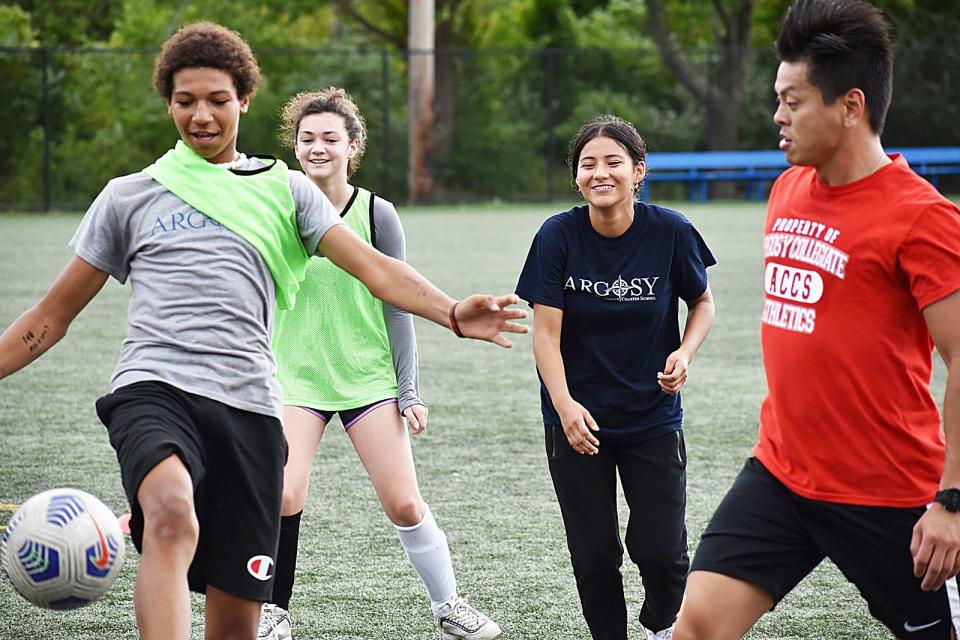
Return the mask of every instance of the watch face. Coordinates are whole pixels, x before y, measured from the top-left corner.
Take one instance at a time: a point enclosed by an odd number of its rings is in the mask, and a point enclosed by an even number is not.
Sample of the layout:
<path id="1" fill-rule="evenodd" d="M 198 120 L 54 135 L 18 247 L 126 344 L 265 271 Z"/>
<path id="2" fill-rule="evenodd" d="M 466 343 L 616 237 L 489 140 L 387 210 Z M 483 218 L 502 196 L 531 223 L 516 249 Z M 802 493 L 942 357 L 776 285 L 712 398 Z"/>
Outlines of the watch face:
<path id="1" fill-rule="evenodd" d="M 960 489 L 954 488 L 950 488 L 938 492 L 935 499 L 945 507 L 948 511 L 955 512 L 960 511 Z"/>

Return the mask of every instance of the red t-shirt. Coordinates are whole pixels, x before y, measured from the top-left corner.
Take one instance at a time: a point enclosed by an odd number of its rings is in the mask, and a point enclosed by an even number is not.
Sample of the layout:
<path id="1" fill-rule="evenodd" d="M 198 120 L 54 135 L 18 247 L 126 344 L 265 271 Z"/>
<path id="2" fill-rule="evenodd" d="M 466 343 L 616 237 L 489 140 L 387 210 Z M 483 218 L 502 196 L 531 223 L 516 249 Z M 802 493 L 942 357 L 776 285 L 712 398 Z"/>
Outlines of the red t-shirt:
<path id="1" fill-rule="evenodd" d="M 960 289 L 960 209 L 913 172 L 898 154 L 893 162 L 863 179 L 837 188 L 822 184 L 811 167 L 792 167 L 777 180 L 770 194 L 764 240 L 764 302 L 761 337 L 768 392 L 760 410 L 759 440 L 753 452 L 765 467 L 793 491 L 806 498 L 849 504 L 906 507 L 925 505 L 936 492 L 943 469 L 945 447 L 938 408 L 930 390 L 933 345 L 921 309 Z"/>

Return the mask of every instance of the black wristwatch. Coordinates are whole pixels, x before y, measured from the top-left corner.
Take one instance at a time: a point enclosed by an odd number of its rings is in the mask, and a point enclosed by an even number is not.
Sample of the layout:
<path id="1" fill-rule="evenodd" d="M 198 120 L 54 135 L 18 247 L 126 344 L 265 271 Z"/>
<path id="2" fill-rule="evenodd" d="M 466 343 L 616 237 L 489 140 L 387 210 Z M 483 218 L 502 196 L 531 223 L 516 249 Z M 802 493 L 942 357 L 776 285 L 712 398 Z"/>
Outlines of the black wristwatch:
<path id="1" fill-rule="evenodd" d="M 934 498 L 936 502 L 940 503 L 946 510 L 955 513 L 960 511 L 960 489 L 956 488 L 947 488 L 936 493 Z"/>

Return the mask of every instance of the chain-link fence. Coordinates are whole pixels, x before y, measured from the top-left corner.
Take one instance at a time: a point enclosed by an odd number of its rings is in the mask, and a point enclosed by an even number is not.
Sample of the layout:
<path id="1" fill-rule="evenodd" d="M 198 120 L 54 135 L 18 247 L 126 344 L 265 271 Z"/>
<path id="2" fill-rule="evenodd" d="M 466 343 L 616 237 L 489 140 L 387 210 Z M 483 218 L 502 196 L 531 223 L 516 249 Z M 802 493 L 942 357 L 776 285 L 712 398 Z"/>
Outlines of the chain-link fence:
<path id="1" fill-rule="evenodd" d="M 566 199 L 570 195 L 569 174 L 565 163 L 568 142 L 582 122 L 598 113 L 615 113 L 635 123 L 653 151 L 706 149 L 709 131 L 718 120 L 665 70 L 655 51 L 558 49 L 534 50 L 475 50 L 435 50 L 436 86 L 434 139 L 431 157 L 435 201 Z M 150 86 L 155 49 L 0 48 L 0 92 L 5 108 L 0 111 L 0 209 L 83 209 L 110 178 L 142 169 L 172 145 L 177 135 L 163 103 Z M 293 155 L 277 138 L 278 112 L 285 100 L 298 91 L 335 85 L 347 88 L 363 111 L 369 128 L 367 151 L 355 181 L 401 203 L 407 199 L 407 63 L 410 56 L 427 54 L 375 49 L 258 50 L 264 81 L 241 125 L 239 148 L 245 152 L 276 153 L 295 166 Z M 887 146 L 960 146 L 960 50 L 930 47 L 898 50 L 894 99 L 883 140 Z M 753 50 L 750 55 L 739 124 L 739 149 L 775 149 L 777 128 L 771 122 L 776 61 L 770 50 Z M 717 62 L 709 52 L 686 52 L 704 78 L 712 78 Z M 960 191 L 960 184 L 944 180 L 943 190 Z M 658 186 L 658 197 L 670 194 Z"/>

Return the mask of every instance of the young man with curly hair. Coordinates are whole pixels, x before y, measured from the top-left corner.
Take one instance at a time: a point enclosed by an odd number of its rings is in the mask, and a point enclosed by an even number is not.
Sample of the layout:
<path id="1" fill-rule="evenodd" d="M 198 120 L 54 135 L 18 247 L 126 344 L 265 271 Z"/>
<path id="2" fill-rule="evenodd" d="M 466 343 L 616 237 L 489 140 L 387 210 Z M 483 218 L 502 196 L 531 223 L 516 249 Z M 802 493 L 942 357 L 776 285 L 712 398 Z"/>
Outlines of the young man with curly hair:
<path id="1" fill-rule="evenodd" d="M 780 146 L 793 166 L 778 178 L 770 194 L 764 240 L 765 270 L 761 340 L 768 391 L 761 408 L 758 441 L 750 458 L 713 516 L 697 549 L 674 636 L 675 640 L 740 638 L 826 557 L 858 588 L 872 615 L 900 639 L 948 639 L 956 637 L 957 575 L 960 559 L 960 209 L 910 169 L 901 155 L 885 153 L 880 140 L 891 95 L 893 55 L 888 25 L 877 8 L 861 0 L 797 0 L 784 18 L 777 41 L 780 63 L 774 88 L 778 103 L 773 119 L 779 128 Z M 948 368 L 942 419 L 930 387 L 934 345 Z"/>
<path id="2" fill-rule="evenodd" d="M 310 254 L 321 254 L 362 281 L 375 296 L 466 335 L 510 347 L 501 331 L 524 332 L 525 328 L 510 321 L 526 314 L 508 307 L 517 297 L 472 296 L 457 303 L 404 263 L 382 255 L 344 226 L 328 200 L 306 177 L 272 158 L 237 153 L 239 117 L 248 110 L 260 74 L 251 50 L 238 34 L 213 23 L 197 23 L 180 29 L 164 45 L 156 64 L 155 84 L 181 137 L 174 148 L 143 171 L 111 180 L 90 207 L 70 243 L 76 254 L 42 299 L 0 335 L 0 379 L 29 364 L 62 338 L 73 319 L 100 290 L 109 276 L 132 283 L 128 330 L 108 393 L 96 405 L 116 452 L 132 513 L 131 532 L 141 556 L 134 597 L 138 628 L 144 640 L 188 640 L 191 626 L 190 590 L 206 593 L 206 638 L 251 640 L 256 636 L 261 602 L 270 597 L 279 530 L 283 468 L 287 450 L 280 422 L 281 400 L 270 343 L 275 308 L 290 309 Z"/>

